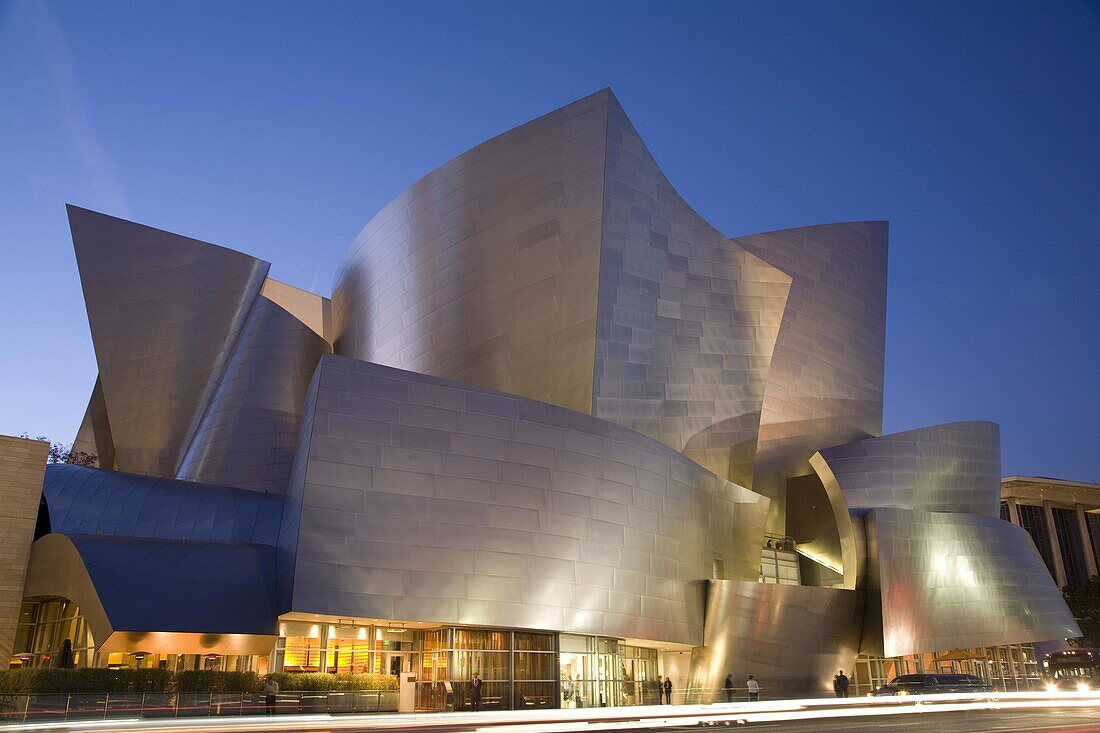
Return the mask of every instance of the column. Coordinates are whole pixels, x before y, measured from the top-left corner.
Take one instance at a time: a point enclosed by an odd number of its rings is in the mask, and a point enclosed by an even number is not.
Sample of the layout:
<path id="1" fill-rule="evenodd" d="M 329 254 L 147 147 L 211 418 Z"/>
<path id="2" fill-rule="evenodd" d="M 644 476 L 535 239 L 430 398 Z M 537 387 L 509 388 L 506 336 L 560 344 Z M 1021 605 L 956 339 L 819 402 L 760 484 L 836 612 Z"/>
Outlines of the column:
<path id="1" fill-rule="evenodd" d="M 1100 571 L 1098 571 L 1093 542 L 1090 534 L 1085 510 L 1083 505 L 1079 503 L 1075 505 L 1080 536 L 1085 557 L 1085 563 L 1088 577 L 1100 575 Z"/>
<path id="2" fill-rule="evenodd" d="M 1013 498 L 1008 498 L 1006 502 L 1009 514 L 1010 522 L 1017 526 L 1021 526 L 1017 501 Z"/>
<path id="3" fill-rule="evenodd" d="M 328 649 L 330 642 L 330 626 L 327 622 L 320 624 L 320 659 L 318 665 L 319 672 L 324 673 L 328 673 Z"/>
<path id="4" fill-rule="evenodd" d="M 1064 588 L 1067 584 L 1067 580 L 1061 553 L 1059 540 L 1054 521 L 1052 510 L 1052 503 L 1049 501 L 1043 501 L 1044 520 L 1047 528 L 1047 532 L 1052 554 L 1052 560 L 1054 568 L 1054 574 L 1056 583 L 1059 589 Z"/>

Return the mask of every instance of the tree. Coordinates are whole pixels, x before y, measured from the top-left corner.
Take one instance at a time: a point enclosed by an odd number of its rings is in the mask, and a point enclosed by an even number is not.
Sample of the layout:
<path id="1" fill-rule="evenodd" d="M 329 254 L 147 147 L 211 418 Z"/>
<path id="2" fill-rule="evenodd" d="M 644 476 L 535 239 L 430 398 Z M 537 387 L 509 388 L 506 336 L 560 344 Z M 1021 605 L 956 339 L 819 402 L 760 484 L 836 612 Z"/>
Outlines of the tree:
<path id="1" fill-rule="evenodd" d="M 1078 647 L 1096 648 L 1100 647 L 1100 575 L 1093 575 L 1086 584 L 1066 587 L 1063 592 L 1065 600 L 1082 631 L 1083 637 L 1071 641 L 1072 645 Z"/>
<path id="2" fill-rule="evenodd" d="M 98 459 L 96 455 L 79 450 L 74 450 L 71 445 L 51 440 L 45 436 L 33 437 L 24 432 L 20 437 L 49 443 L 50 447 L 48 455 L 47 463 L 52 464 L 64 463 L 68 464 L 92 467 L 98 467 Z"/>

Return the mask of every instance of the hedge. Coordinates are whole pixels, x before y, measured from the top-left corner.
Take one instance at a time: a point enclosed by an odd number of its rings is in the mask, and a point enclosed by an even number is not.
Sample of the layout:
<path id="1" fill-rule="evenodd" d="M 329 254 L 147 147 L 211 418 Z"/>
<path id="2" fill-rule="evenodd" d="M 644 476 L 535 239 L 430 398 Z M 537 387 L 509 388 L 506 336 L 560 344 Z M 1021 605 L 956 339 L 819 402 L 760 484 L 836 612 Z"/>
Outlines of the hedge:
<path id="1" fill-rule="evenodd" d="M 318 691 L 341 690 L 398 690 L 398 679 L 395 675 L 370 673 L 357 674 L 289 673 L 278 673 L 272 675 L 279 685 L 281 691 Z"/>
<path id="2" fill-rule="evenodd" d="M 143 692 L 260 692 L 265 680 L 254 672 L 188 671 L 174 673 L 161 669 L 78 669 L 33 668 L 0 671 L 0 694 L 94 693 Z M 282 691 L 377 690 L 398 690 L 398 682 L 395 676 L 383 674 L 295 674 L 281 673 L 273 675 Z"/>
<path id="3" fill-rule="evenodd" d="M 228 672 L 196 670 L 175 672 L 172 676 L 169 691 L 178 692 L 254 692 L 262 689 L 263 683 L 255 672 Z"/>
<path id="4" fill-rule="evenodd" d="M 156 669 L 106 669 L 96 668 L 78 669 L 32 668 L 0 671 L 0 693 L 9 694 L 54 693 L 164 692 L 170 689 L 171 674 L 168 670 Z"/>

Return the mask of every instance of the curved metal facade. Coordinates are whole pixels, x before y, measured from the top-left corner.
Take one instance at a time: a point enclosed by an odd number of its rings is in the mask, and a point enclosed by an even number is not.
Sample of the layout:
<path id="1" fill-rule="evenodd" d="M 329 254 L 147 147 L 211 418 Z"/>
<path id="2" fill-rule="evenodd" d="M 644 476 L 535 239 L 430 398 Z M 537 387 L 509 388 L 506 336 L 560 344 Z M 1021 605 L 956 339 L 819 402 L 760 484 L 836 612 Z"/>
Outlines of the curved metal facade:
<path id="1" fill-rule="evenodd" d="M 792 279 L 714 230 L 674 191 L 617 101 L 609 93 L 597 334 L 592 414 L 654 437 L 722 476 L 745 485 L 750 485 L 766 379 Z"/>
<path id="2" fill-rule="evenodd" d="M 833 223 L 729 239 L 709 226 L 672 187 L 610 90 L 604 90 L 489 140 L 429 173 L 384 208 L 357 236 L 337 271 L 333 301 L 266 278 L 269 264 L 227 249 L 73 207 L 69 216 L 100 373 L 75 444 L 115 471 L 56 465 L 47 472 L 45 491 L 53 531 L 35 543 L 26 593 L 68 595 L 88 607 L 100 650 L 267 649 L 280 612 L 323 614 L 330 617 L 555 630 L 694 645 L 694 683 L 716 688 L 726 673 L 756 675 L 771 693 L 819 689 L 860 650 L 896 654 L 1060 638 L 1078 631 L 1026 536 L 996 518 L 1000 439 L 992 423 L 957 423 L 881 437 L 888 233 L 885 222 Z M 804 583 L 845 588 L 757 584 L 765 527 L 798 538 Z"/>
<path id="3" fill-rule="evenodd" d="M 881 433 L 885 347 L 888 230 L 887 222 L 855 222 L 805 227 L 734 238 L 733 242 L 792 276 L 792 284 L 767 379 L 760 424 L 760 435 L 752 487 L 774 499 L 768 529 L 782 533 L 786 478 L 811 472 L 808 460 L 817 449 Z"/>
<path id="4" fill-rule="evenodd" d="M 172 477 L 222 372 L 223 366 L 269 269 L 270 264 L 231 250 L 69 205 L 68 214 L 100 375 L 100 381 L 118 469 L 135 473 Z"/>
<path id="5" fill-rule="evenodd" d="M 279 497 L 238 489 L 130 474 L 65 464 L 52 464 L 46 468 L 43 490 L 47 501 L 52 532 L 70 535 L 91 535 L 152 538 L 199 542 L 247 543 L 277 546 L 283 503 Z"/>
<path id="6" fill-rule="evenodd" d="M 504 391 L 585 412 L 591 411 L 596 308 L 608 95 L 602 91 L 485 142 L 438 168 L 410 187 L 374 217 L 353 242 L 339 267 L 332 295 L 336 353 Z"/>
<path id="7" fill-rule="evenodd" d="M 858 441 L 821 450 L 811 458 L 811 463 L 827 488 L 839 490 L 850 510 L 855 511 L 886 507 L 942 512 L 970 512 L 993 517 L 999 517 L 1000 495 L 1000 429 L 995 423 L 974 421 L 945 424 Z"/>
<path id="8" fill-rule="evenodd" d="M 301 405 L 312 374 L 320 357 L 330 349 L 324 339 L 297 318 L 261 295 L 255 302 L 222 376 L 177 472 L 178 478 L 282 494 L 286 492 L 298 429 Z"/>
<path id="9" fill-rule="evenodd" d="M 691 209 L 668 182 L 610 90 L 604 90 L 491 140 L 449 162 L 410 188 L 372 220 L 350 247 L 337 276 L 333 301 L 338 353 L 520 395 L 605 418 L 657 439 L 730 480 L 750 483 L 765 383 L 790 284 L 790 277 L 719 234 Z"/>
<path id="10" fill-rule="evenodd" d="M 245 544 L 229 545 L 136 538 L 49 534 L 34 543 L 31 555 L 31 574 L 25 591 L 27 596 L 59 596 L 75 601 L 84 613 L 99 652 L 143 650 L 148 653 L 264 654 L 271 649 L 276 631 L 274 547 Z"/>
<path id="11" fill-rule="evenodd" d="M 296 463 L 287 512 L 297 507 L 297 533 L 289 516 L 282 542 L 296 544 L 290 610 L 340 616 L 530 627 L 698 644 L 702 637 L 702 584 L 719 560 L 729 578 L 757 579 L 767 499 L 718 477 L 657 441 L 601 420 L 539 402 L 341 357 L 324 356 L 309 402 L 313 407 L 304 466 Z"/>
<path id="12" fill-rule="evenodd" d="M 731 674 L 736 685 L 742 686 L 750 673 L 758 680 L 768 698 L 804 696 L 830 692 L 829 683 L 839 669 L 852 671 L 859 647 L 865 595 L 860 591 L 729 581 L 713 581 L 709 584 L 706 610 L 707 628 L 703 647 L 692 652 L 691 687 L 704 695 L 719 692 L 726 674 Z"/>
<path id="13" fill-rule="evenodd" d="M 101 381 L 98 374 L 85 414 L 72 445 L 72 449 L 96 457 L 96 466 L 111 469 L 116 467 L 113 442 L 110 432 L 110 426 L 103 394 Z"/>
<path id="14" fill-rule="evenodd" d="M 1026 531 L 1000 519 L 977 515 L 876 508 L 867 517 L 872 587 L 880 589 L 884 655 L 894 656 L 912 653 L 1065 639 L 1082 635 Z"/>

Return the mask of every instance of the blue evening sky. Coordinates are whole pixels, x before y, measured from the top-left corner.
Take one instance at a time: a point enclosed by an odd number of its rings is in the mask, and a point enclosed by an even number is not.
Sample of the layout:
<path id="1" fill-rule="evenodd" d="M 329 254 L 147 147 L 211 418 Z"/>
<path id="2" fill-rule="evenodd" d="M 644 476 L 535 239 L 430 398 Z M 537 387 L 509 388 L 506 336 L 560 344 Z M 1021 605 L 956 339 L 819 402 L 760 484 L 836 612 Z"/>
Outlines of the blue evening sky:
<path id="1" fill-rule="evenodd" d="M 272 276 L 328 295 L 339 255 L 374 212 L 420 176 L 487 138 L 608 85 L 613 89 L 675 186 L 716 228 L 730 235 L 844 220 L 888 219 L 891 224 L 885 431 L 962 419 L 993 419 L 1002 425 L 1004 472 L 1100 481 L 1100 286 L 1100 5 L 1095 2 L 510 2 L 502 3 L 44 2 L 0 0 L 0 434 L 32 433 L 72 441 L 97 372 L 63 205 L 69 202 L 238 249 L 272 262 Z"/>

